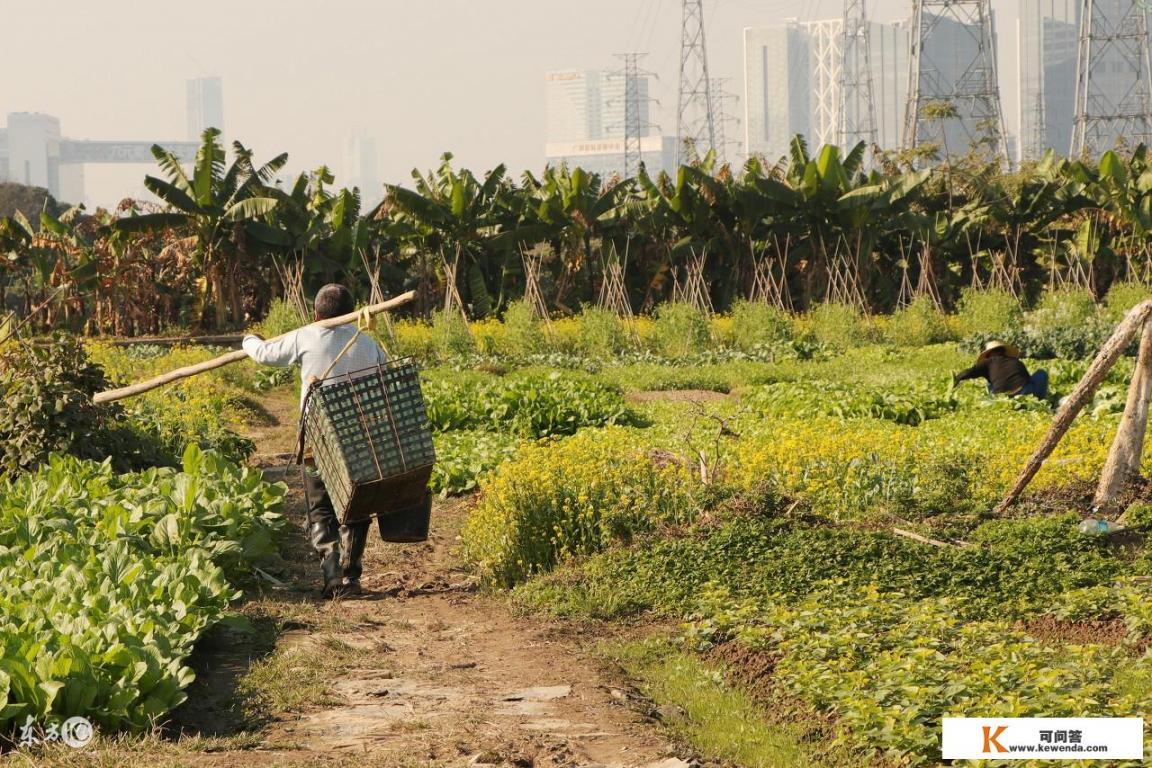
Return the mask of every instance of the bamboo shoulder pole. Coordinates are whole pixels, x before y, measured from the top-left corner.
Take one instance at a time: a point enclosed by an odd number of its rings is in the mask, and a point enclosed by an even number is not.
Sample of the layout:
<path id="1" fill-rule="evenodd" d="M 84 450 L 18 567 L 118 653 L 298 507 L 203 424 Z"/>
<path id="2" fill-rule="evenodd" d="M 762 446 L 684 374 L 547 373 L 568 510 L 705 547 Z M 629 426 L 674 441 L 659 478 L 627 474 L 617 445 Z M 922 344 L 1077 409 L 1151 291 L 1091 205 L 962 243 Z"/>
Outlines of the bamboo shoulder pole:
<path id="1" fill-rule="evenodd" d="M 1095 495 L 1093 506 L 1111 512 L 1122 489 L 1139 471 L 1148 418 L 1149 402 L 1152 397 L 1152 320 L 1144 323 L 1141 335 L 1137 362 L 1130 384 L 1126 404 Z"/>
<path id="2" fill-rule="evenodd" d="M 1053 423 L 1040 445 L 1027 463 L 1011 489 L 996 508 L 997 514 L 1002 513 L 1016 501 L 1047 459 L 1071 425 L 1074 419 L 1093 395 L 1101 382 L 1136 334 L 1152 314 L 1152 300 L 1147 300 L 1130 310 L 1108 341 L 1104 344 L 1081 380 L 1065 400 L 1056 413 Z"/>
<path id="3" fill-rule="evenodd" d="M 116 401 L 139 395 L 170 383 L 225 366 L 249 358 L 243 350 L 237 350 L 198 364 L 177 369 L 148 380 L 124 387 L 98 393 L 93 397 L 95 403 L 104 403 Z M 412 301 L 416 295 L 413 290 L 384 302 L 370 306 L 352 313 L 316 322 L 310 325 L 328 328 L 355 322 L 365 313 L 372 315 L 398 308 Z M 289 334 L 283 334 L 274 338 L 281 338 Z"/>

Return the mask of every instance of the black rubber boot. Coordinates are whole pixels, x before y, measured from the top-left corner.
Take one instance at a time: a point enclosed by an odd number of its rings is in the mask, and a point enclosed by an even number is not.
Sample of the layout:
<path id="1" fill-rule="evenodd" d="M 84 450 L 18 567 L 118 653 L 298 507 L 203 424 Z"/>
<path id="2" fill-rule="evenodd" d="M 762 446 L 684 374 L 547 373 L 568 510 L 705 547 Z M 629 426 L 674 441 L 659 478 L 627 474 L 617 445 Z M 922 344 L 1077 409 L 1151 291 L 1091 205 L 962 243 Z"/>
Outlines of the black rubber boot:
<path id="1" fill-rule="evenodd" d="M 370 520 L 350 525 L 340 525 L 341 556 L 340 561 L 341 574 L 345 594 L 359 594 L 360 590 L 359 581 L 363 571 L 362 560 L 367 541 L 370 528 Z"/>
<path id="2" fill-rule="evenodd" d="M 310 540 L 314 549 L 320 557 L 324 583 L 323 592 L 324 596 L 328 597 L 332 596 L 333 590 L 341 586 L 342 582 L 341 569 L 341 544 L 334 524 L 326 522 L 313 522 L 310 527 Z"/>

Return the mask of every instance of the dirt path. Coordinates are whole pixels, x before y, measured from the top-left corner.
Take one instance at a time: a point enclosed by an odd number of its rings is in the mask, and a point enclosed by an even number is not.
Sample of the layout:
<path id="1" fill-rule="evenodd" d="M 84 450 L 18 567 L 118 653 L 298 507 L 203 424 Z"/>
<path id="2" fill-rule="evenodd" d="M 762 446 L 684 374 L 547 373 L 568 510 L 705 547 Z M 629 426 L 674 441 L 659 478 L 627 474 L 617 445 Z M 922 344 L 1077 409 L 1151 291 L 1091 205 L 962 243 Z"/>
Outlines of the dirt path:
<path id="1" fill-rule="evenodd" d="M 267 726 L 263 748 L 239 754 L 219 754 L 205 760 L 214 765 L 305 764 L 410 765 L 460 766 L 485 764 L 544 767 L 563 766 L 685 766 L 658 728 L 624 703 L 610 673 L 589 651 L 603 636 L 514 615 L 500 598 L 481 593 L 457 560 L 458 531 L 467 511 L 468 501 L 437 503 L 429 542 L 417 545 L 395 545 L 372 539 L 365 557 L 364 599 L 324 602 L 317 599 L 318 569 L 310 559 L 298 528 L 293 530 L 295 556 L 304 561 L 294 586 L 302 607 L 316 617 L 277 639 L 277 650 L 301 651 L 301 658 L 331 657 L 354 660 L 351 666 L 335 663 L 331 684 L 322 701 Z M 259 455 L 276 455 L 292 448 L 279 445 L 292 430 L 271 428 L 256 435 Z M 277 393 L 264 406 L 281 422 L 295 418 L 296 399 Z M 293 521 L 304 509 L 295 474 L 289 475 Z"/>

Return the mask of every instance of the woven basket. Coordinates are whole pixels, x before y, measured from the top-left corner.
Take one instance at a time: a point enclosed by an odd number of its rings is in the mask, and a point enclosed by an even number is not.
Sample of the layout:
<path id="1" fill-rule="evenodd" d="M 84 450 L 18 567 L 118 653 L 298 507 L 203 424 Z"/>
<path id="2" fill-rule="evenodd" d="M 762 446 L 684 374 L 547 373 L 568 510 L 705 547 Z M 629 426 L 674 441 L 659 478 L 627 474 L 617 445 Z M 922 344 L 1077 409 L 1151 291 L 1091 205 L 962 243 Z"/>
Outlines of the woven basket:
<path id="1" fill-rule="evenodd" d="M 417 368 L 410 357 L 367 369 L 329 378 L 313 384 L 307 396 L 303 420 L 305 438 L 341 523 L 355 522 L 417 505 L 424 499 L 435 459 L 434 450 Z"/>

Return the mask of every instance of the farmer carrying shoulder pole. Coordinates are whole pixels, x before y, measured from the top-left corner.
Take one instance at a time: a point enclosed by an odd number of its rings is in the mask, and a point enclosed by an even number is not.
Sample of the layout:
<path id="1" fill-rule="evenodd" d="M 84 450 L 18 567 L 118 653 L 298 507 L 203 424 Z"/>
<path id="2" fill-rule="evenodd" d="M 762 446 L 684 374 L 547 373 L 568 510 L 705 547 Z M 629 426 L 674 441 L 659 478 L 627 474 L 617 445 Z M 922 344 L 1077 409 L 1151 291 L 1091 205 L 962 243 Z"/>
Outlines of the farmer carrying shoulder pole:
<path id="1" fill-rule="evenodd" d="M 988 389 L 991 394 L 1013 396 L 1032 395 L 1040 399 L 1046 398 L 1048 393 L 1048 374 L 1046 370 L 1039 370 L 1034 374 L 1030 374 L 1019 358 L 1020 352 L 1017 347 L 995 339 L 987 343 L 973 366 L 956 374 L 954 378 L 954 383 L 977 378 L 985 378 L 988 383 Z"/>
<path id="2" fill-rule="evenodd" d="M 354 323 L 330 328 L 307 326 L 276 340 L 266 341 L 254 333 L 243 338 L 243 349 L 256 363 L 280 367 L 300 365 L 302 407 L 312 382 L 357 371 L 387 363 L 387 355 L 377 342 L 359 331 Z M 309 540 L 320 558 L 324 582 L 323 593 L 326 598 L 359 594 L 363 555 L 371 523 L 370 519 L 345 525 L 338 522 L 332 502 L 321 478 L 310 461 L 303 464 L 303 483 L 308 510 Z M 315 321 L 323 320 L 355 312 L 355 303 L 348 289 L 338 284 L 327 284 L 317 292 L 314 303 Z"/>

